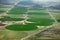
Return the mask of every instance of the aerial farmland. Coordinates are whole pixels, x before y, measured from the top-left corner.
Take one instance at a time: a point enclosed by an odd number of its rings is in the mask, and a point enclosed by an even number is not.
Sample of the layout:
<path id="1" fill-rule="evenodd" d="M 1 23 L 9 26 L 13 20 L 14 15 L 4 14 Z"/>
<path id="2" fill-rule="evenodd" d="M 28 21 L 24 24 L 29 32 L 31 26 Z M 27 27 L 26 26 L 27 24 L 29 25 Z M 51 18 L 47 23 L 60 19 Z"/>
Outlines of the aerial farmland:
<path id="1" fill-rule="evenodd" d="M 60 6 L 59 7 L 60 4 L 58 0 L 56 2 L 54 1 L 44 0 L 47 2 L 45 2 L 42 0 L 43 1 L 39 1 L 35 0 L 37 1 L 31 0 L 10 0 L 12 1 L 8 0 L 4 1 L 5 0 L 1 0 L 0 3 L 0 40 L 47 40 L 45 39 L 49 40 L 49 39 L 53 40 L 60 39 L 60 8 L 59 10 Z"/>

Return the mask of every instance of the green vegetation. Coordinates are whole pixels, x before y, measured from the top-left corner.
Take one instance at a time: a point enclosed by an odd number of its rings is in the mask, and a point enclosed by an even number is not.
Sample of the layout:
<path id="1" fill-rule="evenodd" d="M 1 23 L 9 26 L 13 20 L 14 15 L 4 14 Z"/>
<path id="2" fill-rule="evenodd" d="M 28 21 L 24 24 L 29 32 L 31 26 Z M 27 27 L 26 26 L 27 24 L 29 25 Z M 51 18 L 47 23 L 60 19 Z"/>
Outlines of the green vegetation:
<path id="1" fill-rule="evenodd" d="M 29 24 L 31 23 L 27 24 L 24 24 L 26 25 L 20 24 L 16 24 L 7 26 L 6 29 L 10 30 L 21 31 L 25 31 L 36 30 L 37 28 L 38 27 L 34 24 Z"/>
<path id="2" fill-rule="evenodd" d="M 6 11 L 10 8 L 0 8 L 0 10 L 5 11 Z"/>
<path id="3" fill-rule="evenodd" d="M 20 21 L 25 19 L 19 18 L 15 18 L 7 17 L 3 17 L 5 18 L 0 18 L 1 21 Z"/>
<path id="4" fill-rule="evenodd" d="M 54 20 L 52 20 L 50 16 L 47 12 L 43 11 L 45 12 L 41 11 L 38 11 L 34 12 L 29 12 L 28 14 L 30 18 L 29 20 L 28 18 L 28 21 L 33 22 L 35 22 L 36 25 L 44 26 L 48 26 L 53 24 Z"/>
<path id="5" fill-rule="evenodd" d="M 37 11 L 42 10 L 46 10 L 43 8 L 37 8 L 35 7 L 28 10 L 39 10 Z"/>
<path id="6" fill-rule="evenodd" d="M 58 22 L 60 22 L 60 19 L 57 19 Z"/>
<path id="7" fill-rule="evenodd" d="M 50 19 L 51 18 L 49 14 L 47 12 L 39 11 L 34 12 L 36 11 L 32 12 L 29 12 L 28 14 L 30 18 L 36 18 L 34 19 L 39 18 L 37 19 L 45 18 L 43 19 L 48 18 Z"/>
<path id="8" fill-rule="evenodd" d="M 48 19 L 36 19 L 32 18 L 34 19 L 30 19 L 27 21 L 35 22 L 37 24 L 35 25 L 46 26 L 53 24 L 54 20 Z"/>
<path id="9" fill-rule="evenodd" d="M 27 12 L 27 8 L 25 7 L 15 7 L 11 10 L 10 10 L 8 14 L 25 14 L 23 13 Z"/>
<path id="10" fill-rule="evenodd" d="M 5 5 L 0 5 L 0 8 L 10 8 L 12 6 L 7 5 L 9 6 Z"/>
<path id="11" fill-rule="evenodd" d="M 2 13 L 8 10 L 10 7 L 6 5 L 0 5 L 0 12 Z"/>
<path id="12" fill-rule="evenodd" d="M 8 8 L 0 7 L 0 14 L 5 12 Z"/>
<path id="13" fill-rule="evenodd" d="M 34 19 L 32 18 L 37 19 L 42 19 L 40 18 L 46 19 L 50 19 L 52 18 L 48 15 L 29 15 L 30 20 L 31 18 Z"/>
<path id="14" fill-rule="evenodd" d="M 32 15 L 48 15 L 48 13 L 44 12 L 30 12 L 27 14 Z"/>
<path id="15" fill-rule="evenodd" d="M 1 28 L 0 31 L 0 40 L 20 40 L 22 38 L 27 36 L 28 35 L 27 32 L 24 31 L 30 31 L 37 30 L 39 28 L 36 26 L 44 26 L 44 27 L 52 25 L 54 22 L 53 18 L 52 20 L 51 18 L 45 9 L 46 8 L 38 8 L 32 7 L 34 8 L 28 9 L 30 10 L 28 14 L 28 20 L 26 20 L 33 23 L 20 24 L 15 24 L 9 25 L 4 28 Z M 24 20 L 24 19 L 20 17 L 24 17 L 23 14 L 24 14 L 28 11 L 27 7 L 16 6 L 6 14 L 8 14 L 8 15 L 4 17 L 4 14 L 2 14 L 3 16 L 3 18 L 0 18 L 0 21 L 4 22 L 5 21 L 20 21 Z M 50 11 L 55 18 L 56 18 L 59 23 L 60 21 L 60 10 L 54 10 L 56 11 L 53 10 L 51 11 Z M 32 37 L 28 40 L 30 40 L 56 40 L 51 38 L 51 39 L 50 38 L 51 37 Z M 7 11 L 8 8 L 11 8 L 11 6 L 0 6 L 0 14 L 3 13 L 6 11 Z M 57 24 L 59 25 L 55 25 L 57 26 L 54 28 L 59 29 L 60 29 L 60 24 Z M 58 37 L 56 38 L 59 38 L 59 36 L 57 34 Z M 47 39 L 43 39 L 43 38 L 47 38 Z M 51 32 L 50 34 L 52 34 Z M 14 16 L 14 14 L 15 14 L 15 15 Z M 10 17 L 7 17 L 8 16 Z M 40 27 L 40 29 L 41 29 L 41 28 Z M 49 32 L 50 32 L 50 31 L 49 30 Z M 52 32 L 53 32 L 53 31 L 52 30 Z M 49 39 L 48 39 L 48 38 L 49 38 Z"/>
<path id="16" fill-rule="evenodd" d="M 6 11 L 0 10 L 0 14 L 4 12 Z"/>

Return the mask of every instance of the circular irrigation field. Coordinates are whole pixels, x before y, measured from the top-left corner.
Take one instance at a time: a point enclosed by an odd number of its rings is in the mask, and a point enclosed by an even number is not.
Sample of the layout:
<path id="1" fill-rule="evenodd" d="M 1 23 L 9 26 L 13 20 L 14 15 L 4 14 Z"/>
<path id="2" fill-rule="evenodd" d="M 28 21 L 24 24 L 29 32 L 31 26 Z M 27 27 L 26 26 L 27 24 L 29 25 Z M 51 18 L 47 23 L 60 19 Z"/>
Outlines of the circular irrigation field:
<path id="1" fill-rule="evenodd" d="M 60 22 L 60 19 L 57 19 L 58 22 Z"/>
<path id="2" fill-rule="evenodd" d="M 38 29 L 36 25 L 34 24 L 29 23 L 24 25 L 22 24 L 15 24 L 6 26 L 6 29 L 10 30 L 19 31 L 29 31 Z"/>
<path id="3" fill-rule="evenodd" d="M 30 19 L 27 21 L 34 22 L 35 22 L 36 25 L 43 26 L 48 26 L 53 24 L 54 20 L 50 19 L 36 19 L 32 18 L 34 19 Z"/>
<path id="4" fill-rule="evenodd" d="M 5 18 L 0 18 L 0 21 L 21 21 L 25 19 L 21 18 L 15 18 L 7 17 L 3 17 Z"/>

